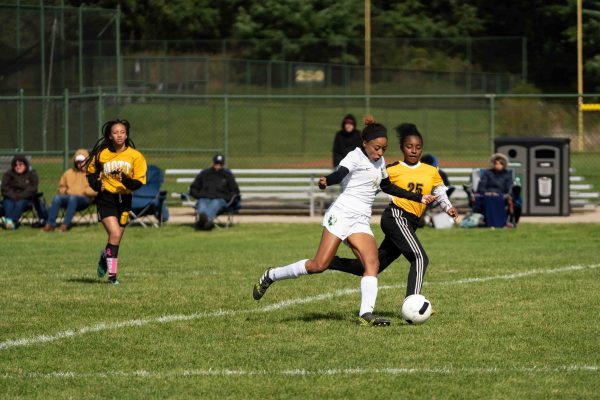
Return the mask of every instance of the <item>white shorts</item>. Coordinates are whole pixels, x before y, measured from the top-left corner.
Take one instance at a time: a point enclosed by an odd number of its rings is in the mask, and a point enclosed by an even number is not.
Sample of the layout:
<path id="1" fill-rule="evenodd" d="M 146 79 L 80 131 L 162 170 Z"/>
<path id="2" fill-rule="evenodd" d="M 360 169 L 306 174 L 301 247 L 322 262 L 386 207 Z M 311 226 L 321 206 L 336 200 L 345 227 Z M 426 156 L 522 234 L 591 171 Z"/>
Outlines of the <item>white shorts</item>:
<path id="1" fill-rule="evenodd" d="M 360 214 L 349 213 L 334 206 L 333 206 L 328 209 L 323 218 L 322 226 L 326 228 L 332 234 L 344 241 L 350 236 L 355 233 L 365 233 L 374 236 L 370 226 L 370 217 Z"/>

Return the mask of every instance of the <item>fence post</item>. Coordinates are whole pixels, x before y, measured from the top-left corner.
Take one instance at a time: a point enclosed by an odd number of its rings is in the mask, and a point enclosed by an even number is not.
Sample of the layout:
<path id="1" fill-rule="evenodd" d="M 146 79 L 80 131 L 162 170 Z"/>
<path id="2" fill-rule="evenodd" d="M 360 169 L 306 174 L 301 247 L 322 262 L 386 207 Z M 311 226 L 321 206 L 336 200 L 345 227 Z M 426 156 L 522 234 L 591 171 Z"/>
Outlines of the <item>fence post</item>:
<path id="1" fill-rule="evenodd" d="M 267 66 L 267 92 L 270 96 L 271 93 L 272 87 L 272 62 L 273 61 L 269 60 Z"/>
<path id="2" fill-rule="evenodd" d="M 41 63 L 40 61 L 41 73 L 41 95 L 44 96 L 46 91 L 45 62 L 45 22 L 44 7 L 43 0 L 40 0 L 39 4 L 40 14 L 40 39 L 39 37 L 40 43 L 40 55 Z"/>
<path id="3" fill-rule="evenodd" d="M 103 106 L 103 96 L 102 89 L 100 86 L 98 89 L 98 93 L 97 114 L 97 124 L 98 132 L 99 132 L 103 124 L 103 113 L 104 115 Z"/>
<path id="4" fill-rule="evenodd" d="M 258 154 L 262 154 L 261 134 L 262 130 L 262 105 L 258 105 L 260 106 L 257 106 L 257 152 Z"/>
<path id="5" fill-rule="evenodd" d="M 467 65 L 466 88 L 466 93 L 470 94 L 472 89 L 472 42 L 470 37 L 467 37 L 466 40 Z"/>
<path id="6" fill-rule="evenodd" d="M 116 33 L 116 50 L 117 72 L 117 93 L 119 96 L 122 92 L 123 80 L 123 76 L 121 54 L 121 47 L 120 49 L 121 41 L 120 33 L 121 13 L 121 8 L 120 4 L 117 4 L 117 8 L 116 29 L 115 27 Z"/>
<path id="7" fill-rule="evenodd" d="M 17 117 L 18 118 L 17 122 L 18 128 L 17 127 L 19 138 L 19 151 L 22 152 L 24 151 L 24 90 L 21 88 L 19 91 L 18 114 Z"/>
<path id="8" fill-rule="evenodd" d="M 63 167 L 63 171 L 68 168 L 69 148 L 69 93 L 68 89 L 64 89 L 64 104 L 63 108 L 64 116 L 64 148 Z"/>
<path id="9" fill-rule="evenodd" d="M 82 15 L 83 9 L 81 5 L 78 8 L 78 76 L 79 94 L 83 93 L 83 30 Z"/>
<path id="10" fill-rule="evenodd" d="M 301 120 L 302 118 L 301 125 L 301 153 L 304 154 L 306 150 L 306 107 L 302 104 L 301 111 Z"/>
<path id="11" fill-rule="evenodd" d="M 224 97 L 224 154 L 225 160 L 228 160 L 229 155 L 228 152 L 228 140 L 229 132 L 228 119 L 229 109 L 228 111 L 229 105 L 228 97 L 227 93 Z"/>
<path id="12" fill-rule="evenodd" d="M 522 65 L 521 78 L 523 82 L 527 82 L 528 77 L 527 74 L 527 56 L 528 58 L 527 51 L 527 38 L 525 37 L 521 37 L 522 43 L 522 50 L 521 48 L 522 56 Z"/>
<path id="13" fill-rule="evenodd" d="M 487 94 L 486 97 L 489 98 L 489 123 L 490 145 L 490 154 L 493 154 L 495 149 L 494 145 L 495 135 L 495 102 L 496 94 Z"/>

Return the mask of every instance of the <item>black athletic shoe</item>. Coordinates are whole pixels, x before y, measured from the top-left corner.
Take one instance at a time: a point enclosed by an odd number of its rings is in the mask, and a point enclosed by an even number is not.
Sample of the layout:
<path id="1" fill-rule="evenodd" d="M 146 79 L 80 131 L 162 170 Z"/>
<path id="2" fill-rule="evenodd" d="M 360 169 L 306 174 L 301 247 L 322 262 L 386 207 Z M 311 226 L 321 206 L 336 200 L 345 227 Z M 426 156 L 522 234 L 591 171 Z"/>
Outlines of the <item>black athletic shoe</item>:
<path id="1" fill-rule="evenodd" d="M 373 313 L 367 312 L 357 318 L 356 324 L 360 326 L 390 326 L 390 321 L 386 319 L 382 318 L 376 317 Z"/>
<path id="2" fill-rule="evenodd" d="M 208 221 L 208 218 L 206 214 L 204 213 L 199 213 L 197 217 L 196 224 L 196 229 L 199 230 L 204 230 L 206 229 L 206 225 Z"/>
<path id="3" fill-rule="evenodd" d="M 97 276 L 101 278 L 102 277 L 104 277 L 107 271 L 107 264 L 105 250 L 102 250 L 98 263 L 97 270 Z"/>
<path id="4" fill-rule="evenodd" d="M 260 300 L 264 295 L 269 286 L 274 282 L 268 275 L 271 268 L 268 268 L 263 274 L 260 278 L 258 282 L 254 285 L 253 292 L 253 298 L 256 300 Z"/>

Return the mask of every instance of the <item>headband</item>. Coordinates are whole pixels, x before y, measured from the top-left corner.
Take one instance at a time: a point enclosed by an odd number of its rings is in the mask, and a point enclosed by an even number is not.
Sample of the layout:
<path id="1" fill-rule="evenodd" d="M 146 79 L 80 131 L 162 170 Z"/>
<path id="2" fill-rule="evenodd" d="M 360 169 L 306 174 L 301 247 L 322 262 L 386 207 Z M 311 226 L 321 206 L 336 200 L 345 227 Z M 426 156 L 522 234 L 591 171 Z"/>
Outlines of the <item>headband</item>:
<path id="1" fill-rule="evenodd" d="M 376 130 L 367 130 L 363 132 L 362 139 L 365 141 L 370 141 L 380 137 L 386 137 L 387 139 L 387 130 L 383 129 L 378 129 Z"/>

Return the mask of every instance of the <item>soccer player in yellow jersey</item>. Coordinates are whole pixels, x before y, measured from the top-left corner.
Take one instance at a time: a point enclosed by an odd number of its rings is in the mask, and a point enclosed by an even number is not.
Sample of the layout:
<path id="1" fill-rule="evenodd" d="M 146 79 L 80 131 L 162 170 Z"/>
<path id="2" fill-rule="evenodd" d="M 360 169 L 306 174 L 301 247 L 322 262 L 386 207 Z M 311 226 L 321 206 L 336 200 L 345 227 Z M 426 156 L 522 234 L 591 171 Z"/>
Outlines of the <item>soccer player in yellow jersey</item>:
<path id="1" fill-rule="evenodd" d="M 379 247 L 378 253 L 380 273 L 402 254 L 411 263 L 407 282 L 406 296 L 420 293 L 426 269 L 429 261 L 426 253 L 415 233 L 419 220 L 425 209 L 426 205 L 402 198 L 393 197 L 392 201 L 384 211 L 381 218 L 381 228 L 385 234 L 385 238 Z M 400 142 L 400 146 L 404 156 L 404 161 L 386 166 L 390 181 L 399 187 L 421 195 L 433 194 L 445 212 L 456 220 L 458 212 L 451 204 L 446 194 L 446 188 L 438 171 L 435 167 L 420 162 L 423 148 L 423 139 L 415 124 L 400 124 L 396 129 Z M 341 258 L 336 256 L 329 268 L 362 276 L 363 267 L 360 260 Z"/>
<path id="2" fill-rule="evenodd" d="M 119 247 L 129 215 L 131 208 L 132 193 L 146 183 L 146 173 L 147 167 L 145 158 L 136 148 L 130 137 L 130 125 L 128 121 L 116 119 L 105 123 L 102 129 L 103 136 L 95 145 L 87 161 L 87 178 L 90 185 L 98 194 L 96 198 L 97 209 L 99 218 L 108 234 L 108 241 L 104 250 L 101 254 L 97 270 L 98 277 L 103 277 L 108 270 L 108 281 L 112 284 L 118 284 L 117 276 L 118 254 Z"/>

